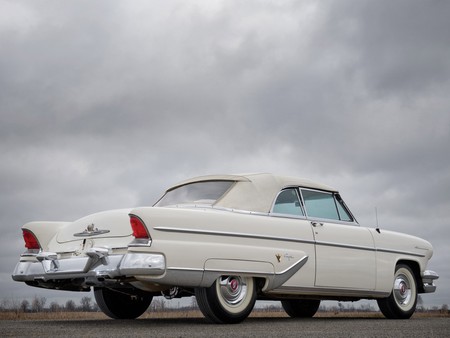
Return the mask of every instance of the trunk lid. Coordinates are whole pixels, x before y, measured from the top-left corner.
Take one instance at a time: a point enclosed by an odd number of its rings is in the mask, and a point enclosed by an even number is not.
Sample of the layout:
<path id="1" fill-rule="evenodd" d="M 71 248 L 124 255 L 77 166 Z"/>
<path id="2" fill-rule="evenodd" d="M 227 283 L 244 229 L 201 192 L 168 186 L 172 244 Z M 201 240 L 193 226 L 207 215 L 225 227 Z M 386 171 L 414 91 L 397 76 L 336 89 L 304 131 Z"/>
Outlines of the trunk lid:
<path id="1" fill-rule="evenodd" d="M 92 214 L 79 219 L 63 227 L 58 233 L 56 237 L 56 241 L 61 244 L 70 242 L 74 242 L 87 240 L 103 242 L 108 239 L 110 239 L 117 243 L 122 238 L 126 247 L 132 234 L 132 230 L 129 221 L 129 217 L 128 215 L 131 209 L 118 209 Z"/>

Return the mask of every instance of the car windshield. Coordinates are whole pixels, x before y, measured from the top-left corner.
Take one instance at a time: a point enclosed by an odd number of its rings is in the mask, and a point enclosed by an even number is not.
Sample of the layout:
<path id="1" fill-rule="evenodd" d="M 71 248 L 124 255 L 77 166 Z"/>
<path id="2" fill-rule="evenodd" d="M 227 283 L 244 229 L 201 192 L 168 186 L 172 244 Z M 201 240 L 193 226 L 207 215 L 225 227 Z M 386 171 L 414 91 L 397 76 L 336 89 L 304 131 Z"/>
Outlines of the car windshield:
<path id="1" fill-rule="evenodd" d="M 197 182 L 184 185 L 168 191 L 154 206 L 164 206 L 182 204 L 201 204 L 212 205 L 230 188 L 234 181 L 205 181 L 201 182 Z"/>

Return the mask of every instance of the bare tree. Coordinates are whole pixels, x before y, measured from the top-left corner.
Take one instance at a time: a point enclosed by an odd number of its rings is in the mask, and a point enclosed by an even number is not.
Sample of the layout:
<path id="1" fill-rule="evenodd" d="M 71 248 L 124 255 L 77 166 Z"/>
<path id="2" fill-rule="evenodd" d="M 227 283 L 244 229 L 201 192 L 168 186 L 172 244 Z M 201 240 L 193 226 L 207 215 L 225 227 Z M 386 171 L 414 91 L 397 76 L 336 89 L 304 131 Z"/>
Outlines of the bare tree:
<path id="1" fill-rule="evenodd" d="M 50 311 L 53 312 L 59 312 L 61 309 L 60 305 L 56 302 L 52 302 L 49 307 Z"/>
<path id="2" fill-rule="evenodd" d="M 31 308 L 33 312 L 40 312 L 43 310 L 47 299 L 44 297 L 38 297 L 36 294 L 31 304 Z"/>
<path id="3" fill-rule="evenodd" d="M 21 303 L 20 308 L 21 312 L 28 312 L 30 307 L 30 304 L 28 300 L 24 299 Z"/>
<path id="4" fill-rule="evenodd" d="M 86 296 L 81 299 L 81 310 L 84 311 L 88 312 L 91 311 L 91 298 Z"/>
<path id="5" fill-rule="evenodd" d="M 70 312 L 74 312 L 76 310 L 76 306 L 74 301 L 72 300 L 67 300 L 66 304 L 65 305 L 65 310 Z"/>
<path id="6" fill-rule="evenodd" d="M 5 298 L 1 300 L 0 305 L 0 311 L 13 311 L 17 314 L 20 310 L 20 303 L 18 299 L 14 298 Z"/>

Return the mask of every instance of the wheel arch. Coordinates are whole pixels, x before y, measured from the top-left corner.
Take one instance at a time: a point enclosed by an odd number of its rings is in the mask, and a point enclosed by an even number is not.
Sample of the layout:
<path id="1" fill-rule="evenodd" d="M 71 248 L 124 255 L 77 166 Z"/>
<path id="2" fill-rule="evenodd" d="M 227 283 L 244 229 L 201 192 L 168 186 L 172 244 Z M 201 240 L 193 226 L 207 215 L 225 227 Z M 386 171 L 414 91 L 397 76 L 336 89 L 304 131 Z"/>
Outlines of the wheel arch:
<path id="1" fill-rule="evenodd" d="M 257 294 L 259 295 L 262 291 L 267 282 L 267 278 L 266 277 L 262 277 L 258 276 L 259 277 L 254 277 L 255 285 Z"/>

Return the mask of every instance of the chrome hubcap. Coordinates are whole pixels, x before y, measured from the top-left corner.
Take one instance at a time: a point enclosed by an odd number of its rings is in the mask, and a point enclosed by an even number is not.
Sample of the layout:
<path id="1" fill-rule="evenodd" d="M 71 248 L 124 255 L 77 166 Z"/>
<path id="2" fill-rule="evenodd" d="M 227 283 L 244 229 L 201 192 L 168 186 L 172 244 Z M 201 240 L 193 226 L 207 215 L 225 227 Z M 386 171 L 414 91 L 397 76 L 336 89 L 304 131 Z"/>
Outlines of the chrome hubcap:
<path id="1" fill-rule="evenodd" d="M 398 304 L 402 306 L 407 306 L 411 302 L 412 296 L 412 292 L 409 283 L 408 279 L 403 275 L 399 275 L 395 280 L 394 285 L 394 296 Z"/>
<path id="2" fill-rule="evenodd" d="M 241 277 L 235 276 L 226 276 L 220 278 L 219 281 L 220 294 L 225 302 L 228 304 L 233 305 L 239 304 L 245 297 L 247 292 L 247 285 L 245 281 Z"/>

